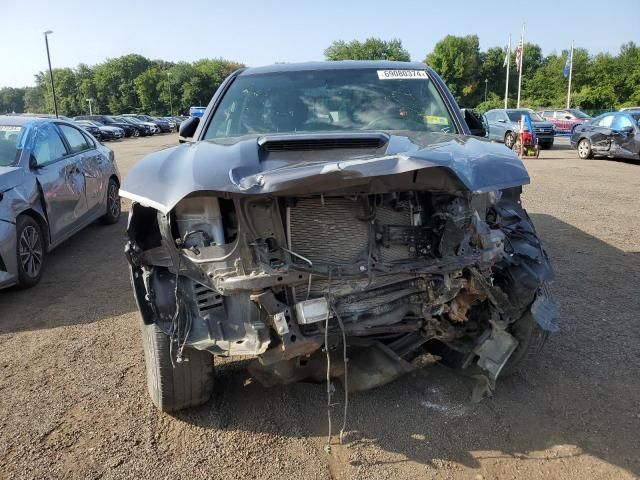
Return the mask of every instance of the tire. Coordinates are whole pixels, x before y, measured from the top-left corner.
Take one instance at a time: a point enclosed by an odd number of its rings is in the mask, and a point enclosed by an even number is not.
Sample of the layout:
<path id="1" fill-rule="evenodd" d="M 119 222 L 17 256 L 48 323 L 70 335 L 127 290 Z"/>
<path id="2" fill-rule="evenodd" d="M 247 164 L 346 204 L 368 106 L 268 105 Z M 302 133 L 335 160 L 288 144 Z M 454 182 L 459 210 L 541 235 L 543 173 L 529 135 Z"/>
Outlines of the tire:
<path id="1" fill-rule="evenodd" d="M 115 179 L 111 178 L 107 189 L 107 197 L 106 212 L 103 216 L 99 218 L 100 223 L 107 225 L 114 224 L 119 221 L 121 213 L 121 203 L 119 193 L 119 186 Z"/>
<path id="2" fill-rule="evenodd" d="M 577 147 L 578 155 L 580 159 L 589 159 L 593 157 L 593 153 L 590 142 L 587 138 L 582 138 L 578 143 Z"/>
<path id="3" fill-rule="evenodd" d="M 535 357 L 541 350 L 548 337 L 548 332 L 543 330 L 534 319 L 529 310 L 525 315 L 512 325 L 510 332 L 519 342 L 515 350 L 501 371 L 500 376 L 509 376 L 514 374 L 521 370 L 529 360 Z"/>
<path id="4" fill-rule="evenodd" d="M 18 288 L 30 288 L 36 285 L 40 280 L 42 276 L 44 268 L 45 246 L 45 241 L 41 227 L 33 218 L 27 215 L 22 215 L 18 217 L 16 224 L 16 246 L 18 282 Z"/>
<path id="5" fill-rule="evenodd" d="M 213 367 L 213 359 L 210 353 L 193 349 L 185 350 L 185 355 L 189 361 L 172 364 L 169 337 L 155 324 L 146 325 L 142 323 L 142 332 L 147 378 L 148 391 L 154 405 L 163 412 L 172 412 L 200 405 L 208 401 L 213 391 L 214 380 Z"/>
<path id="6" fill-rule="evenodd" d="M 132 136 L 135 137 L 139 137 L 140 135 L 140 131 L 138 129 L 134 129 Z"/>
<path id="7" fill-rule="evenodd" d="M 516 140 L 515 136 L 513 132 L 507 132 L 504 138 L 504 142 L 507 147 L 507 148 L 512 149 L 514 144 L 515 144 Z"/>

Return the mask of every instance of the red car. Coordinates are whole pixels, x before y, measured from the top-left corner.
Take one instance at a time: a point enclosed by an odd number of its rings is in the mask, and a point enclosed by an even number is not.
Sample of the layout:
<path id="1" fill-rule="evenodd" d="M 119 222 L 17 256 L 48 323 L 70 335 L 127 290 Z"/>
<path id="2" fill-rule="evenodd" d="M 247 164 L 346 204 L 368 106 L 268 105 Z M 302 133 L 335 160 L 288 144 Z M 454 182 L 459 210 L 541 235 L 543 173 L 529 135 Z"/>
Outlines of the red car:
<path id="1" fill-rule="evenodd" d="M 558 134 L 572 134 L 576 126 L 589 122 L 592 118 L 590 116 L 578 109 L 552 109 L 537 111 L 544 119 L 553 123 Z"/>

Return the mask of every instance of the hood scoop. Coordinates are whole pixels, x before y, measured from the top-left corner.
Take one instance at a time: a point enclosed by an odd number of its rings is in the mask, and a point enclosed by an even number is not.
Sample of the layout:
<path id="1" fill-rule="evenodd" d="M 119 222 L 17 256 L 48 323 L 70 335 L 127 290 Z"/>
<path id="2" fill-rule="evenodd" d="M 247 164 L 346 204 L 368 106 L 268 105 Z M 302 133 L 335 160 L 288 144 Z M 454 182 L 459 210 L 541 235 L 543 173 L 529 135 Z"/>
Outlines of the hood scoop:
<path id="1" fill-rule="evenodd" d="M 353 133 L 343 134 L 339 133 L 321 134 L 293 134 L 273 135 L 263 136 L 258 138 L 258 143 L 259 147 L 269 152 L 306 151 L 344 149 L 378 149 L 386 145 L 389 141 L 389 136 L 384 133 L 376 132 L 374 133 Z"/>

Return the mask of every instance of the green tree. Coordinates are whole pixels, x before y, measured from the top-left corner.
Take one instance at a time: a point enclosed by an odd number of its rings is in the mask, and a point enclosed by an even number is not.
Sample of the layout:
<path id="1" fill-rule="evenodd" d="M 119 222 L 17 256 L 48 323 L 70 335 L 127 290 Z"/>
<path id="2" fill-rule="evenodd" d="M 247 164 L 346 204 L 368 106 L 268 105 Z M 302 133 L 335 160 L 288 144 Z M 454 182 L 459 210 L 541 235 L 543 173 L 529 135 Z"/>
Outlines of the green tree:
<path id="1" fill-rule="evenodd" d="M 466 105 L 476 105 L 480 100 L 484 92 L 479 86 L 481 79 L 477 77 L 481 69 L 481 59 L 479 47 L 479 40 L 477 35 L 471 35 L 463 37 L 448 35 L 436 44 L 433 51 L 426 57 L 425 62 L 431 66 L 442 78 L 458 101 L 460 103 Z"/>
<path id="2" fill-rule="evenodd" d="M 140 111 L 141 107 L 139 99 L 136 93 L 134 83 L 135 79 L 150 67 L 151 61 L 143 56 L 135 54 L 130 54 L 114 59 L 110 59 L 94 68 L 94 79 L 98 101 L 103 110 L 98 113 L 110 113 L 115 114 Z"/>
<path id="3" fill-rule="evenodd" d="M 146 70 L 135 78 L 134 82 L 136 94 L 137 94 L 142 111 L 154 115 L 158 115 L 163 113 L 168 109 L 162 104 L 159 93 L 163 83 L 163 74 L 158 68 L 153 67 Z"/>
<path id="4" fill-rule="evenodd" d="M 24 102 L 25 88 L 16 88 L 7 87 L 0 89 L 0 113 L 19 113 L 24 112 Z"/>
<path id="5" fill-rule="evenodd" d="M 41 86 L 37 86 L 33 87 L 25 87 L 24 104 L 24 111 L 30 113 L 54 113 L 52 112 L 48 112 L 46 108 L 45 95 L 45 89 Z"/>
<path id="6" fill-rule="evenodd" d="M 371 37 L 362 42 L 355 40 L 347 43 L 341 40 L 333 42 L 324 52 L 326 60 L 380 60 L 403 61 L 410 61 L 410 55 L 402 46 L 400 39 L 394 39 L 387 41 Z"/>

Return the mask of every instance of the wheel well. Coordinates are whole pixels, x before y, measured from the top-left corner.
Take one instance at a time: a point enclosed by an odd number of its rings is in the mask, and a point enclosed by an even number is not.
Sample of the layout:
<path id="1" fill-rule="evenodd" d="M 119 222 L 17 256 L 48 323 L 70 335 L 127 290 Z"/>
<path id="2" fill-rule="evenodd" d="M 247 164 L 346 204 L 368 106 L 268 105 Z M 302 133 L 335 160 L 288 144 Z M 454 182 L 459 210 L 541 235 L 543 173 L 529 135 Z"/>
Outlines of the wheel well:
<path id="1" fill-rule="evenodd" d="M 28 216 L 34 219 L 38 224 L 42 230 L 45 242 L 45 249 L 48 249 L 50 241 L 48 225 L 47 221 L 43 218 L 41 214 L 36 211 L 32 209 L 27 209 L 19 214 L 17 217 L 24 216 Z"/>
<path id="2" fill-rule="evenodd" d="M 116 183 L 118 186 L 119 187 L 120 187 L 120 183 L 116 175 L 111 175 L 110 180 L 113 179 Z"/>

